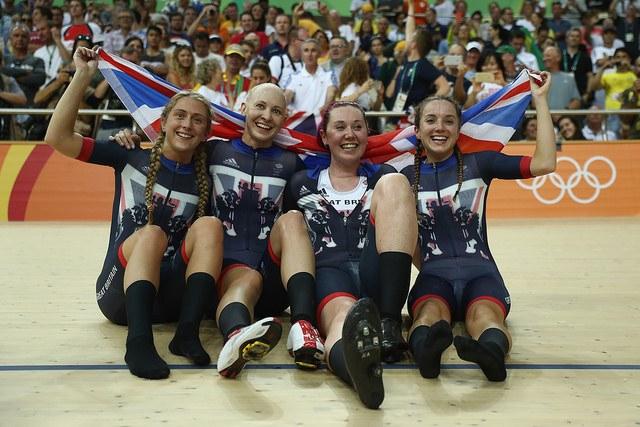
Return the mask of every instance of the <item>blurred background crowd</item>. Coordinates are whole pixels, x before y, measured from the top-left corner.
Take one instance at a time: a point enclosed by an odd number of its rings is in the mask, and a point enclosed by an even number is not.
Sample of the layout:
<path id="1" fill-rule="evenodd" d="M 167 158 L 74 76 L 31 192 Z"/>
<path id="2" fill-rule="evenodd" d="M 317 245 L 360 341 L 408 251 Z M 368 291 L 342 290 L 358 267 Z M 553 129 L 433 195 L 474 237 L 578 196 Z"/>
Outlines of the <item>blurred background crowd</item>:
<path id="1" fill-rule="evenodd" d="M 601 110 L 635 109 L 640 106 L 640 60 L 638 54 L 640 31 L 640 0 L 513 0 L 489 3 L 484 10 L 476 10 L 470 0 L 414 0 L 411 10 L 403 0 L 351 1 L 349 10 L 340 12 L 321 1 L 304 1 L 281 8 L 275 0 L 251 2 L 182 0 L 166 2 L 141 0 L 102 2 L 35 0 L 4 0 L 0 2 L 0 108 L 53 108 L 74 74 L 72 56 L 76 47 L 99 45 L 184 89 L 198 91 L 215 103 L 239 111 L 250 87 L 272 81 L 284 89 L 291 116 L 298 112 L 319 113 L 333 100 L 357 101 L 366 111 L 407 112 L 403 117 L 369 118 L 372 134 L 409 124 L 412 106 L 431 94 L 452 96 L 467 109 L 512 81 L 522 69 L 550 71 L 552 80 L 551 109 L 568 111 L 554 116 L 558 140 L 611 140 L 640 138 L 640 120 L 637 114 L 603 114 Z M 0 114 L 0 140 L 41 140 L 46 130 L 47 115 Z M 100 138 L 133 124 L 130 116 L 103 115 L 80 117 L 75 125 L 78 132 Z M 84 99 L 86 109 L 125 109 L 120 101 L 98 72 Z M 535 140 L 536 117 L 527 117 L 513 139 Z M 570 115 L 573 109 L 589 109 L 589 115 Z"/>

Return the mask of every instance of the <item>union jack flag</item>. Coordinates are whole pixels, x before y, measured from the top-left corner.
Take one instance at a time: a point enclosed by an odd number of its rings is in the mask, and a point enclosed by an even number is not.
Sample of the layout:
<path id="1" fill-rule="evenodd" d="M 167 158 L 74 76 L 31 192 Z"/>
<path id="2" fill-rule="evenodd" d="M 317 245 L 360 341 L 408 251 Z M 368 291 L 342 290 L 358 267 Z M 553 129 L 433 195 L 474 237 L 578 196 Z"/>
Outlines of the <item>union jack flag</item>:
<path id="1" fill-rule="evenodd" d="M 522 118 L 531 98 L 528 70 L 523 70 L 514 81 L 463 112 L 461 132 L 458 144 L 463 152 L 490 150 L 500 151 L 508 142 Z M 162 110 L 172 96 L 181 90 L 143 68 L 124 59 L 100 49 L 98 67 L 109 84 L 150 140 L 155 140 L 160 130 L 160 118 Z M 418 143 L 413 125 L 406 128 L 369 137 L 364 159 L 374 163 L 388 163 L 399 168 L 412 161 L 413 153 Z M 275 139 L 275 143 L 300 155 L 308 166 L 328 162 L 327 152 L 318 143 L 315 135 L 299 131 L 293 127 L 301 124 L 306 128 L 314 117 L 298 111 L 288 122 L 287 127 L 283 127 Z M 215 115 L 210 138 L 232 139 L 241 137 L 246 122 L 243 115 L 221 106 L 212 104 Z"/>

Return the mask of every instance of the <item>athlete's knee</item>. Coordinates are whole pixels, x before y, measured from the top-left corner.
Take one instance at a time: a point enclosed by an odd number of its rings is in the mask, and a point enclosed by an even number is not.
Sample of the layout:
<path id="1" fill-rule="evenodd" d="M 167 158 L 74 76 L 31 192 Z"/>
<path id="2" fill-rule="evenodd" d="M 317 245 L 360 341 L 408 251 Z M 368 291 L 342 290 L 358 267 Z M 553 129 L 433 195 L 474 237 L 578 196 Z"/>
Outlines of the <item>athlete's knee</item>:
<path id="1" fill-rule="evenodd" d="M 376 183 L 375 194 L 379 193 L 379 198 L 384 200 L 391 199 L 401 199 L 408 196 L 411 196 L 411 187 L 409 186 L 409 182 L 405 176 L 399 173 L 391 173 L 381 177 L 379 181 Z"/>
<path id="2" fill-rule="evenodd" d="M 158 250 L 162 250 L 163 252 L 166 247 L 168 240 L 166 233 L 162 229 L 162 228 L 156 225 L 146 225 L 135 233 L 137 245 L 145 245 L 142 247 L 151 248 L 158 248 Z"/>
<path id="3" fill-rule="evenodd" d="M 293 234 L 294 235 L 302 233 L 306 233 L 306 225 L 303 214 L 299 211 L 295 210 L 292 210 L 280 216 L 276 222 L 275 228 L 281 232 L 283 237 L 287 237 Z"/>
<path id="4" fill-rule="evenodd" d="M 222 238 L 223 233 L 223 229 L 222 222 L 218 218 L 211 216 L 204 216 L 197 219 L 191 226 L 189 230 L 191 234 L 200 238 L 212 238 L 210 239 Z"/>
<path id="5" fill-rule="evenodd" d="M 504 320 L 503 308 L 496 302 L 486 299 L 478 299 L 471 304 L 467 309 L 466 320 L 467 322 L 478 323 L 502 323 Z"/>

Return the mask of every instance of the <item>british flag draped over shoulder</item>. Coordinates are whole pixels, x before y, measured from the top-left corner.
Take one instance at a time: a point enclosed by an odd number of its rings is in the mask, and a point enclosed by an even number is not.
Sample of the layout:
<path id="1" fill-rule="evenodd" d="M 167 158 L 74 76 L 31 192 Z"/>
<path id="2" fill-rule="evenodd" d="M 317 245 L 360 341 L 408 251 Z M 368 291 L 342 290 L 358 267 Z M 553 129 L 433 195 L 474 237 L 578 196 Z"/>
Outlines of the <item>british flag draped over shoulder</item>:
<path id="1" fill-rule="evenodd" d="M 510 139 L 524 114 L 531 97 L 529 75 L 528 70 L 523 70 L 514 81 L 463 112 L 461 132 L 458 144 L 463 153 L 487 150 L 500 151 Z M 170 98 L 181 90 L 141 67 L 115 55 L 100 49 L 98 66 L 107 81 L 141 128 L 150 139 L 154 140 L 159 133 L 161 112 Z M 416 138 L 414 125 L 407 128 L 369 137 L 364 159 L 376 163 L 389 163 L 397 168 L 413 161 L 413 153 L 418 143 Z M 328 161 L 327 152 L 320 147 L 315 136 L 284 126 L 275 139 L 274 143 L 299 154 L 309 166 Z M 245 116 L 218 105 L 212 104 L 216 117 L 209 137 L 229 139 L 241 137 L 245 122 Z M 297 112 L 295 116 L 297 124 L 308 122 L 300 118 L 303 113 Z"/>

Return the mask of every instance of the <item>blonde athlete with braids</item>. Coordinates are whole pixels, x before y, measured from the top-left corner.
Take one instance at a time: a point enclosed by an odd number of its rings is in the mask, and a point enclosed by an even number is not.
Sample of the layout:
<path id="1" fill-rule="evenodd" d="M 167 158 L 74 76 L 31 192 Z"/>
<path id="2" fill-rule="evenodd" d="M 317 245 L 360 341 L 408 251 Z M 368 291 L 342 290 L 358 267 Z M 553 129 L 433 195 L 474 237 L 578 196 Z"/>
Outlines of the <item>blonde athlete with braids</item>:
<path id="1" fill-rule="evenodd" d="M 102 270 L 96 284 L 97 300 L 102 313 L 112 322 L 128 326 L 125 360 L 131 372 L 136 376 L 152 379 L 166 378 L 169 374 L 169 367 L 158 354 L 153 343 L 152 322 L 178 321 L 176 333 L 169 346 L 171 352 L 188 358 L 198 365 L 208 365 L 210 360 L 199 339 L 200 321 L 205 313 L 213 313 L 215 306 L 215 282 L 219 279 L 222 259 L 222 224 L 215 218 L 205 216 L 209 208 L 210 181 L 207 171 L 207 156 L 205 140 L 209 130 L 212 114 L 208 102 L 198 94 L 182 92 L 173 97 L 162 113 L 162 131 L 150 152 L 139 148 L 129 151 L 115 144 L 96 141 L 73 132 L 73 126 L 83 94 L 97 68 L 97 51 L 79 47 L 73 58 L 76 69 L 73 79 L 57 105 L 45 136 L 45 142 L 64 155 L 84 161 L 113 167 L 115 171 L 115 190 L 109 246 Z"/>
<path id="2" fill-rule="evenodd" d="M 441 353 L 453 342 L 461 359 L 477 363 L 490 381 L 502 381 L 506 379 L 505 358 L 511 346 L 511 340 L 504 321 L 510 309 L 510 297 L 488 247 L 486 229 L 485 206 L 488 189 L 492 179 L 517 179 L 548 174 L 555 170 L 556 163 L 555 138 L 547 100 L 550 87 L 550 74 L 544 71 L 542 87 L 531 80 L 531 90 L 537 113 L 538 126 L 536 148 L 533 156 L 510 156 L 492 151 L 462 154 L 456 146 L 461 124 L 460 107 L 451 98 L 439 97 L 427 98 L 416 107 L 416 132 L 421 144 L 414 167 L 408 166 L 402 172 L 413 184 L 418 206 L 420 273 L 409 295 L 408 308 L 414 322 L 409 332 L 409 343 L 423 378 L 435 378 L 440 374 Z M 463 321 L 470 336 L 453 336 L 451 323 L 458 320 Z"/>

